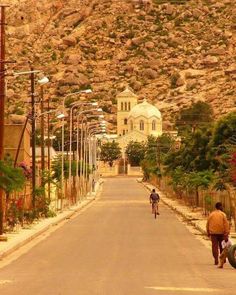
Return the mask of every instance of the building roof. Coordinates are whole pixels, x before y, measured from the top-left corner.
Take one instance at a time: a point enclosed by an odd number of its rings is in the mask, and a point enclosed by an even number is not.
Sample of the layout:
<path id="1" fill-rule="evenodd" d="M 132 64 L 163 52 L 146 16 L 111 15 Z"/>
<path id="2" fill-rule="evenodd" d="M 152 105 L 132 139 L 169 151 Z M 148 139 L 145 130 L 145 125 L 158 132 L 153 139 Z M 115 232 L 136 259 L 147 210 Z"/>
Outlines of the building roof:
<path id="1" fill-rule="evenodd" d="M 117 98 L 132 98 L 132 97 L 136 99 L 137 99 L 137 94 L 136 96 L 130 87 L 126 87 L 126 89 L 122 92 L 117 95 Z"/>
<path id="2" fill-rule="evenodd" d="M 161 114 L 157 107 L 153 106 L 152 104 L 148 103 L 146 99 L 142 102 L 143 103 L 138 104 L 132 108 L 130 112 L 128 117 L 131 118 L 131 117 L 136 118 L 141 116 L 147 118 L 156 117 L 160 119 L 161 119 Z"/>

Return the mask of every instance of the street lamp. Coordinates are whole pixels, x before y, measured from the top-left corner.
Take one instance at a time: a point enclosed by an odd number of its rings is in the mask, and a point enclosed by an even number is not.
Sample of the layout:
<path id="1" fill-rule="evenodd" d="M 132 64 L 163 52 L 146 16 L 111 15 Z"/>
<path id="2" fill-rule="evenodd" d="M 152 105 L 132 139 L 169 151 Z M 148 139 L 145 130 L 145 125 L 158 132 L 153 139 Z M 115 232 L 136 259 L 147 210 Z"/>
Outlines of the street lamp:
<path id="1" fill-rule="evenodd" d="M 44 186 L 44 173 L 43 175 L 45 168 L 45 152 L 44 135 L 44 88 L 43 90 L 45 84 L 49 83 L 49 79 L 45 76 L 38 80 L 38 82 L 41 88 L 41 98 L 40 102 L 41 110 L 41 174 L 41 185 Z"/>
<path id="2" fill-rule="evenodd" d="M 82 172 L 83 176 L 82 180 L 83 184 L 82 186 L 84 191 L 84 195 L 86 195 L 87 191 L 87 187 L 88 171 L 88 149 L 89 145 L 87 143 L 88 135 L 88 131 L 89 127 L 94 127 L 98 126 L 98 123 L 90 123 L 89 126 L 86 126 L 85 131 L 85 137 L 83 145 L 84 145 L 84 150 L 83 163 L 83 167 Z M 100 115 L 96 114 L 98 115 L 87 116 L 87 118 L 90 117 L 103 117 L 103 115 Z M 102 112 L 102 109 L 100 108 L 99 107 L 98 112 Z"/>
<path id="3" fill-rule="evenodd" d="M 90 167 L 92 167 L 92 181 L 90 181 L 90 196 L 94 188 L 96 180 L 95 182 L 95 180 L 97 177 L 96 173 L 97 169 L 97 139 L 96 134 L 103 133 L 104 133 L 106 129 L 102 126 L 98 127 L 95 126 L 88 131 L 89 137 L 88 135 L 89 143 L 89 159 Z"/>
<path id="4" fill-rule="evenodd" d="M 98 103 L 96 102 L 76 102 L 75 104 L 74 102 L 70 108 L 70 117 L 69 121 L 70 125 L 69 130 L 69 181 L 70 199 L 71 197 L 72 191 L 71 187 L 72 169 L 72 153 L 73 129 L 74 123 L 73 125 L 73 120 L 74 116 L 73 113 L 74 109 L 79 107 L 82 106 L 92 106 L 94 107 L 98 105 Z M 88 93 L 90 92 L 85 92 Z"/>
<path id="5" fill-rule="evenodd" d="M 105 128 L 104 123 L 101 123 L 101 121 L 97 121 L 92 123 L 91 123 L 87 126 L 85 131 L 86 133 L 85 137 L 88 142 L 88 144 L 87 145 L 85 141 L 84 144 L 84 145 L 86 149 L 85 154 L 85 163 L 89 163 L 89 166 L 85 164 L 84 165 L 85 182 L 84 187 L 86 184 L 86 180 L 88 179 L 88 175 L 90 181 L 90 174 L 89 176 L 88 173 L 88 167 L 92 167 L 92 169 L 93 169 L 91 153 L 91 144 L 92 146 L 91 137 L 91 132 L 94 130 L 101 129 Z M 102 115 L 91 115 L 93 116 L 88 116 L 89 118 L 93 117 L 97 117 L 99 120 L 101 117 L 105 117 Z"/>
<path id="6" fill-rule="evenodd" d="M 31 119 L 32 117 L 31 123 L 32 127 L 31 134 L 31 138 L 32 156 L 31 154 L 32 162 L 32 204 L 33 210 L 35 213 L 35 198 L 36 178 L 36 136 L 35 132 L 36 128 L 35 122 L 36 124 L 35 109 L 35 95 L 36 97 L 35 90 L 35 74 L 38 74 L 42 72 L 39 70 L 34 70 L 34 69 L 31 64 L 30 69 L 30 71 L 18 72 L 13 72 L 13 76 L 28 75 L 30 75 L 30 79 L 31 85 L 30 90 L 31 88 Z M 29 117 L 28 115 L 26 121 L 25 125 L 26 127 Z M 47 80 L 44 78 L 43 83 Z"/>
<path id="7" fill-rule="evenodd" d="M 62 124 L 62 146 L 61 153 L 62 151 L 61 168 L 61 183 L 62 197 L 62 201 L 63 203 L 64 195 L 64 162 L 64 117 L 61 117 L 63 121 Z M 65 102 L 68 97 L 69 97 L 83 93 L 92 93 L 92 90 L 90 89 L 85 89 L 80 91 L 68 94 L 63 98 L 63 102 L 62 106 L 63 108 L 63 112 L 65 109 Z M 63 207 L 62 208 L 63 210 Z"/>
<path id="8" fill-rule="evenodd" d="M 76 153 L 76 173 L 77 191 L 77 197 L 78 195 L 78 184 L 80 184 L 81 194 L 81 195 L 83 194 L 82 187 L 82 180 L 84 163 L 82 163 L 82 159 L 84 162 L 84 157 L 83 155 L 85 150 L 83 146 L 83 135 L 84 131 L 83 127 L 84 123 L 84 119 L 86 118 L 86 114 L 88 114 L 95 111 L 100 112 L 102 112 L 102 109 L 100 108 L 96 109 L 94 109 L 86 110 L 82 111 L 77 114 L 77 137 L 76 142 L 77 140 Z M 81 122 L 80 141 L 80 154 L 79 151 L 79 121 L 81 116 L 85 116 L 84 117 Z M 80 168 L 80 181 L 78 181 L 78 176 L 79 166 Z M 80 163 L 80 167 L 79 165 Z"/>

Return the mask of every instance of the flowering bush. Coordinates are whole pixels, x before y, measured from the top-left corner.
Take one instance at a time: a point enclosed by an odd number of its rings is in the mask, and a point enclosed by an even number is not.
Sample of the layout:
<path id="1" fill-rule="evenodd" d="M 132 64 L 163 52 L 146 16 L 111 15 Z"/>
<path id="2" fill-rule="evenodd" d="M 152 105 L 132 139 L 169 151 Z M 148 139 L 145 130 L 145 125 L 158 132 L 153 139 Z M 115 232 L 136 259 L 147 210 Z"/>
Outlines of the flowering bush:
<path id="1" fill-rule="evenodd" d="M 24 162 L 22 162 L 18 164 L 18 168 L 19 167 L 23 169 L 24 176 L 27 178 L 25 179 L 30 179 L 32 176 L 32 169 Z"/>

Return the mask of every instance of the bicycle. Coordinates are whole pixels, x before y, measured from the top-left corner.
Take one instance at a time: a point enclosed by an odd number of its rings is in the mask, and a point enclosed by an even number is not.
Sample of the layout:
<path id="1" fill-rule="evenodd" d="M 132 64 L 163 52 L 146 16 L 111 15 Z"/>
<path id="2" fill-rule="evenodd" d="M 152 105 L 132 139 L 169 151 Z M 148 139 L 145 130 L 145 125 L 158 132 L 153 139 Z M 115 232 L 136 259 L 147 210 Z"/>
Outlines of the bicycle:
<path id="1" fill-rule="evenodd" d="M 159 216 L 158 207 L 158 202 L 152 202 L 152 211 L 154 215 L 155 220 L 158 214 Z"/>

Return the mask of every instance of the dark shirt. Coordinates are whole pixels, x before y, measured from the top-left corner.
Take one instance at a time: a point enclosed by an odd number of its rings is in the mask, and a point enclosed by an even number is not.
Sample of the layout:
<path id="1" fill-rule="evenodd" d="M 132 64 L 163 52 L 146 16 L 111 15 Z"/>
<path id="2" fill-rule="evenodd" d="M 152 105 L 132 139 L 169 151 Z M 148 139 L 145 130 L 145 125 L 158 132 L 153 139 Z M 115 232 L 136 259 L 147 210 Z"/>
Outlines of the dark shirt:
<path id="1" fill-rule="evenodd" d="M 160 199 L 159 195 L 156 193 L 151 193 L 150 198 L 151 201 L 152 199 L 152 202 L 158 202 Z"/>

